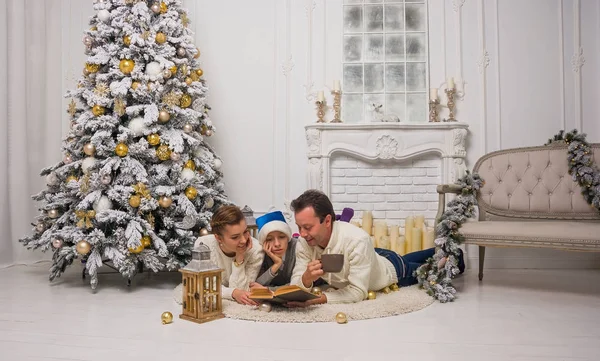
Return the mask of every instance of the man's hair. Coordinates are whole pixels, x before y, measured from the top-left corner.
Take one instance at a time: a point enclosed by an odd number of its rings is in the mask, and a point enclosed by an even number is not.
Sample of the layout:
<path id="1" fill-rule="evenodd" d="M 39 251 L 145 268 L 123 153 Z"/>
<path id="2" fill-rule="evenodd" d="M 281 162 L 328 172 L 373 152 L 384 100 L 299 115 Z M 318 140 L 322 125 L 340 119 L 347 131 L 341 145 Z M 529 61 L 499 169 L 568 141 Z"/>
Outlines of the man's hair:
<path id="1" fill-rule="evenodd" d="M 331 215 L 332 222 L 334 222 L 336 217 L 333 206 L 329 198 L 321 191 L 314 189 L 309 189 L 291 202 L 291 210 L 297 213 L 309 207 L 312 207 L 316 215 L 322 224 L 327 215 Z"/>
<path id="2" fill-rule="evenodd" d="M 211 227 L 213 234 L 221 236 L 226 226 L 231 225 L 236 225 L 246 218 L 245 217 L 239 207 L 232 205 L 223 205 L 214 213 L 211 222 Z"/>

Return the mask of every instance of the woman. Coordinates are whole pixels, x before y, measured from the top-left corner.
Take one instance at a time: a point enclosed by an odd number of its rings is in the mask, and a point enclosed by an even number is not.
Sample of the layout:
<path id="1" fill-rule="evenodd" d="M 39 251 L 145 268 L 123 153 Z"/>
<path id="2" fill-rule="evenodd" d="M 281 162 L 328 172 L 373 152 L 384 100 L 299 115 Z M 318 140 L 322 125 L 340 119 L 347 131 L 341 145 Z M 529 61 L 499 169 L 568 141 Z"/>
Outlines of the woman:
<path id="1" fill-rule="evenodd" d="M 250 284 L 251 288 L 263 288 L 268 287 L 273 289 L 290 283 L 292 272 L 295 265 L 295 251 L 297 239 L 291 237 L 292 233 L 290 227 L 287 223 L 283 214 L 279 211 L 275 211 L 264 215 L 256 219 L 257 224 L 259 228 L 258 240 L 265 254 L 264 260 L 260 269 L 260 275 L 256 281 Z"/>
<path id="2" fill-rule="evenodd" d="M 256 279 L 263 261 L 264 254 L 257 240 L 251 237 L 243 214 L 239 208 L 235 206 L 229 205 L 220 207 L 214 214 L 211 221 L 212 234 L 200 237 L 195 243 L 196 248 L 202 242 L 211 249 L 211 260 L 224 270 L 222 274 L 222 296 L 226 299 L 232 299 L 241 304 L 250 305 L 258 305 L 255 301 L 248 298 L 250 283 Z"/>

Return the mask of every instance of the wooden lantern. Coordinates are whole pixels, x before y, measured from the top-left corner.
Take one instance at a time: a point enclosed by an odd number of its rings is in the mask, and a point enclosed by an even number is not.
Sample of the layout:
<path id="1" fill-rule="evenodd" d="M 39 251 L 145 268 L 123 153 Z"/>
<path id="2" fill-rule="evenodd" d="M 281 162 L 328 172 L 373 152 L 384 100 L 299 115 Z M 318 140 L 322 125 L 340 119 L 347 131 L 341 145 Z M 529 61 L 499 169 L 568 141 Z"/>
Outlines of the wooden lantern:
<path id="1" fill-rule="evenodd" d="M 192 261 L 183 268 L 179 270 L 182 274 L 183 296 L 183 313 L 178 316 L 182 319 L 199 323 L 203 323 L 224 317 L 222 311 L 221 274 L 223 270 L 211 261 L 210 256 L 211 252 L 208 246 L 200 242 L 200 245 L 192 251 Z"/>

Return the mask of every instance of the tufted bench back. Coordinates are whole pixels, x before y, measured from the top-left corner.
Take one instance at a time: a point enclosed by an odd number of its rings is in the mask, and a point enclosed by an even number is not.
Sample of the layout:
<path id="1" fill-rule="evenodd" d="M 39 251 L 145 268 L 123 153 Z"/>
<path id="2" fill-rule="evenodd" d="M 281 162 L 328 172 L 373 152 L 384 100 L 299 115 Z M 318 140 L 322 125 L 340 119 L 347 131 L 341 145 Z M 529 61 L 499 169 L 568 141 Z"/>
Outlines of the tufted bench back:
<path id="1" fill-rule="evenodd" d="M 490 153 L 485 155 L 477 161 L 473 171 L 479 174 L 485 182 L 478 197 L 481 220 L 498 218 L 502 219 L 507 218 L 533 219 L 594 220 L 600 219 L 600 213 L 588 204 L 583 197 L 579 186 L 568 173 L 567 145 L 557 145 L 509 149 Z M 594 162 L 598 166 L 600 158 L 600 144 L 593 144 Z"/>

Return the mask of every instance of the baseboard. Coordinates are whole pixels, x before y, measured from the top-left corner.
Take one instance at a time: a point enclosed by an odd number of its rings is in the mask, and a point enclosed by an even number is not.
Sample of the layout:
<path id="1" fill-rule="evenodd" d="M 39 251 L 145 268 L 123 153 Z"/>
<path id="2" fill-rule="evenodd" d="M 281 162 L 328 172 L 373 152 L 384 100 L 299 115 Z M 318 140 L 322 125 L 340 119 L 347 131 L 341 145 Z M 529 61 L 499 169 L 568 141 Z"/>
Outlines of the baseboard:
<path id="1" fill-rule="evenodd" d="M 484 268 L 514 269 L 600 269 L 600 252 L 574 252 L 549 249 L 519 248 L 497 248 L 487 247 L 484 264 Z M 478 269 L 478 246 L 472 245 L 468 245 L 465 250 L 467 268 L 472 269 Z"/>

